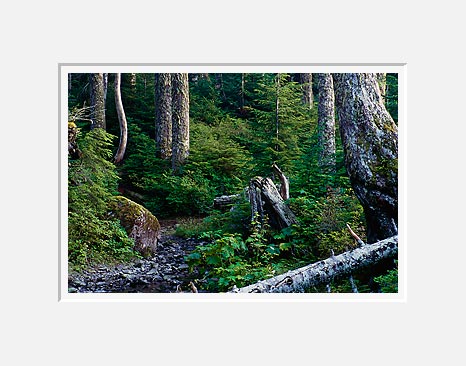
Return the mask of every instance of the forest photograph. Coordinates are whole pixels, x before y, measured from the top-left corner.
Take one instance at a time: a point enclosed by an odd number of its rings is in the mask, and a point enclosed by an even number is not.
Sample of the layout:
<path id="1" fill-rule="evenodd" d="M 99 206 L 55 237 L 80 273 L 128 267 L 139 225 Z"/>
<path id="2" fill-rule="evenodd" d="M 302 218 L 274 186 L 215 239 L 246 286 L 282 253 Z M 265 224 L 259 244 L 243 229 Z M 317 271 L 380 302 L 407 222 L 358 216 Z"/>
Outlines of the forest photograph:
<path id="1" fill-rule="evenodd" d="M 67 119 L 61 127 L 67 134 L 66 172 L 67 239 L 65 243 L 67 293 L 228 293 L 391 294 L 399 292 L 398 216 L 398 129 L 400 82 L 398 72 L 365 72 L 321 73 L 308 68 L 309 73 L 256 72 L 188 73 L 90 73 L 68 72 L 65 80 Z"/>

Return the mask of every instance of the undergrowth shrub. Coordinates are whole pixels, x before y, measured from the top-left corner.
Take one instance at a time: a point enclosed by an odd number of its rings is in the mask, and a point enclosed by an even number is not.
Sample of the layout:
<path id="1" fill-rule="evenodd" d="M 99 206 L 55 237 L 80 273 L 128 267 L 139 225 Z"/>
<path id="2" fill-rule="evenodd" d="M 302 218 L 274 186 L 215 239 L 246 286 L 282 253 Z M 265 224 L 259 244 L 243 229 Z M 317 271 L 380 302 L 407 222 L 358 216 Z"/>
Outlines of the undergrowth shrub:
<path id="1" fill-rule="evenodd" d="M 70 267 L 75 270 L 89 264 L 94 263 L 128 260 L 139 255 L 133 250 L 134 242 L 128 236 L 118 220 L 109 216 L 109 205 L 116 193 L 118 177 L 115 171 L 115 167 L 109 160 L 112 156 L 110 148 L 115 137 L 98 128 L 87 133 L 84 137 L 79 139 L 78 143 L 82 152 L 82 158 L 75 160 L 69 160 L 68 189 L 68 256 Z"/>

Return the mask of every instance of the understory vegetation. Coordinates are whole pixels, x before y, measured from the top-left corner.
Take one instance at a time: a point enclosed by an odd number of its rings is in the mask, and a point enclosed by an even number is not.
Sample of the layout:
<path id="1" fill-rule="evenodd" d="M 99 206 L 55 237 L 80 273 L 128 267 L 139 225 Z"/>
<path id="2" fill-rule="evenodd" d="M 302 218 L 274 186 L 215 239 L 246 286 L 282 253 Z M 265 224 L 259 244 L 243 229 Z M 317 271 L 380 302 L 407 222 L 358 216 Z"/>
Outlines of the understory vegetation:
<path id="1" fill-rule="evenodd" d="M 277 74 L 190 74 L 190 152 L 186 163 L 174 174 L 170 162 L 156 157 L 154 121 L 154 74 L 137 74 L 137 86 L 131 87 L 128 74 L 122 74 L 122 93 L 128 125 L 128 144 L 123 162 L 117 165 L 112 162 L 118 143 L 119 127 L 112 88 L 108 89 L 106 112 L 107 129 L 91 129 L 85 117 L 72 119 L 79 131 L 77 143 L 82 153 L 81 159 L 69 159 L 68 166 L 68 248 L 70 268 L 77 270 L 98 263 L 116 263 L 140 257 L 133 249 L 134 242 L 109 209 L 116 196 L 123 194 L 145 207 L 159 219 L 185 217 L 184 222 L 175 229 L 178 236 L 198 239 L 201 244 L 185 258 L 191 269 L 197 269 L 201 276 L 198 283 L 202 290 L 213 292 L 229 291 L 233 286 L 241 287 L 355 248 L 357 244 L 347 229 L 347 224 L 365 241 L 365 219 L 363 209 L 353 191 L 345 169 L 343 149 L 336 124 L 336 138 L 335 171 L 324 173 L 318 164 L 319 152 L 317 120 L 318 90 L 313 85 L 314 99 L 312 108 L 302 102 L 302 87 L 293 74 Z M 251 210 L 245 189 L 254 176 L 270 177 L 279 184 L 271 169 L 273 163 L 277 164 L 290 181 L 290 198 L 286 202 L 298 218 L 298 223 L 280 230 L 251 219 Z M 397 268 L 392 263 L 376 272 L 354 273 L 354 280 L 359 292 L 397 292 Z M 69 98 L 70 112 L 88 103 L 87 74 L 73 74 Z M 397 74 L 388 74 L 387 110 L 397 119 Z M 214 197 L 239 194 L 236 202 L 221 210 L 213 207 Z M 331 284 L 332 292 L 352 292 L 352 285 L 346 277 Z M 325 287 L 308 289 L 315 292 L 326 292 Z M 280 103 L 277 113 L 277 97 Z"/>

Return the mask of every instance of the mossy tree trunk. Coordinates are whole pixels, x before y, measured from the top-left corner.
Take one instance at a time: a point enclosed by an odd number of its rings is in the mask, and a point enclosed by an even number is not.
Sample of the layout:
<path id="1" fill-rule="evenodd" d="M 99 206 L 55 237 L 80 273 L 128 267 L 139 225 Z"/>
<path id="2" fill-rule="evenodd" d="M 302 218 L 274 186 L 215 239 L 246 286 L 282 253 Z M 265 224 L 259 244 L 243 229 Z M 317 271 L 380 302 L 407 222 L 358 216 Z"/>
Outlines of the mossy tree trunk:
<path id="1" fill-rule="evenodd" d="M 117 73 L 115 76 L 114 86 L 115 90 L 115 103 L 119 122 L 120 128 L 120 137 L 118 149 L 115 155 L 114 160 L 116 164 L 121 162 L 124 156 L 127 144 L 127 136 L 128 134 L 126 117 L 122 102 L 121 93 L 121 73 Z"/>
<path id="2" fill-rule="evenodd" d="M 341 135 L 345 156 L 345 164 L 354 191 L 363 206 L 366 219 L 368 243 L 372 243 L 393 236 L 397 234 L 398 214 L 398 181 L 397 177 L 398 145 L 398 134 L 397 127 L 383 103 L 376 75 L 371 73 L 348 73 L 344 74 L 333 74 L 337 109 Z"/>
<path id="3" fill-rule="evenodd" d="M 302 73 L 300 74 L 299 75 L 300 83 L 302 84 L 302 88 L 303 92 L 302 99 L 304 104 L 309 105 L 310 110 L 311 109 L 313 108 L 313 102 L 312 79 L 312 74 L 310 73 Z"/>
<path id="4" fill-rule="evenodd" d="M 331 74 L 327 73 L 321 73 L 316 75 L 317 79 L 319 97 L 318 108 L 318 123 L 319 145 L 320 152 L 318 163 L 323 173 L 330 173 L 335 172 L 335 100 L 333 86 L 333 80 Z"/>
<path id="5" fill-rule="evenodd" d="M 172 154 L 172 91 L 171 74 L 167 73 L 161 73 L 159 74 L 155 74 L 155 123 L 156 145 L 156 156 L 164 159 L 170 159 Z"/>
<path id="6" fill-rule="evenodd" d="M 188 73 L 176 73 L 172 75 L 172 108 L 172 168 L 175 172 L 179 167 L 183 165 L 189 154 L 189 96 Z"/>
<path id="7" fill-rule="evenodd" d="M 105 110 L 105 96 L 104 73 L 89 73 L 90 83 L 90 117 L 92 121 L 91 129 L 97 128 L 101 128 L 106 129 Z"/>

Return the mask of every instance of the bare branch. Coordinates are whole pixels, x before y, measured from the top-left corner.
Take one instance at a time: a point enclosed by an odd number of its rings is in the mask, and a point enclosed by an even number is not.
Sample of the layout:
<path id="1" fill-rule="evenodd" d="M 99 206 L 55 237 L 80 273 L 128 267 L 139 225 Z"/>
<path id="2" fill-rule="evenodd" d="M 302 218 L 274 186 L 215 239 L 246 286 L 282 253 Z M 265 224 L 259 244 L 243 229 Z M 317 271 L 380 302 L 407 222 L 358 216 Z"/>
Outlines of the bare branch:
<path id="1" fill-rule="evenodd" d="M 357 242 L 360 246 L 363 246 L 367 244 L 363 242 L 362 239 L 358 238 L 360 237 L 356 235 L 349 225 L 350 224 L 346 224 L 347 227 L 351 235 Z"/>

